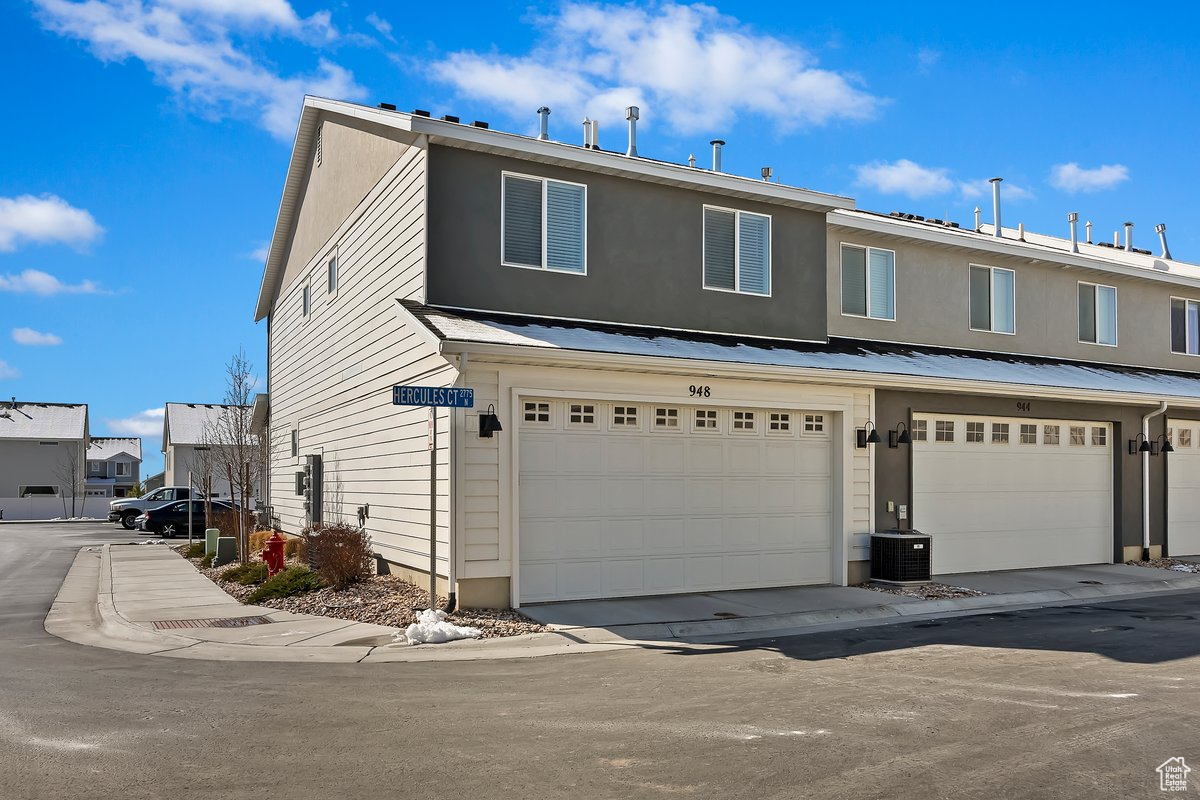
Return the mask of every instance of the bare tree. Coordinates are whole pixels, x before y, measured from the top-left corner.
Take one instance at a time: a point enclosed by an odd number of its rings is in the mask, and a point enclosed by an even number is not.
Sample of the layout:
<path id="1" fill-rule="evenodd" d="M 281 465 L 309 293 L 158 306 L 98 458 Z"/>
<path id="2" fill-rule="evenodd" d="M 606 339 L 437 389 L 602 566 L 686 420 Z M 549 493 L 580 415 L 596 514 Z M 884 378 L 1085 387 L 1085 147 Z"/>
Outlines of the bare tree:
<path id="1" fill-rule="evenodd" d="M 70 519 L 76 517 L 76 498 L 85 493 L 85 479 L 83 469 L 83 461 L 81 457 L 82 445 L 78 448 L 68 445 L 55 470 L 55 475 L 59 482 L 61 487 L 64 517 L 67 513 L 66 502 L 68 491 L 71 501 Z"/>
<path id="2" fill-rule="evenodd" d="M 252 430 L 251 393 L 257 381 L 252 371 L 252 366 L 242 349 L 226 364 L 226 390 L 224 400 L 225 406 L 214 422 L 215 437 L 220 446 L 215 451 L 219 472 L 228 480 L 233 503 L 240 510 L 237 514 L 239 550 L 243 564 L 249 560 L 247 514 L 262 472 L 261 445 Z"/>
<path id="3" fill-rule="evenodd" d="M 216 432 L 213 425 L 207 423 L 202 431 L 200 443 L 193 448 L 193 453 L 189 467 L 193 484 L 188 490 L 199 489 L 203 497 L 206 528 L 213 527 L 212 500 L 213 488 L 220 469 L 218 454 L 219 448 Z"/>

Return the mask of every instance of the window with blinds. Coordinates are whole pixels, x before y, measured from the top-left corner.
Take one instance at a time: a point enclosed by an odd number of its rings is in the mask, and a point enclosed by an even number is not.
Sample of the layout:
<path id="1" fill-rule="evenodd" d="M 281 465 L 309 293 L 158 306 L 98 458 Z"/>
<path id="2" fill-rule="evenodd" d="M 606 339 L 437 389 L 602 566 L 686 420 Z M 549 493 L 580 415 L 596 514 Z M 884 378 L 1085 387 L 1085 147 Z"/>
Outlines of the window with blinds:
<path id="1" fill-rule="evenodd" d="M 703 211 L 703 288 L 761 295 L 770 295 L 770 280 L 771 220 L 770 216 L 706 206 Z"/>
<path id="2" fill-rule="evenodd" d="M 543 269 L 581 274 L 586 274 L 586 189 L 583 185 L 506 173 L 502 177 L 502 261 L 505 265 Z"/>
<path id="3" fill-rule="evenodd" d="M 1015 333 L 1015 271 L 1008 269 L 970 265 L 970 328 L 975 330 L 1009 334 Z"/>
<path id="4" fill-rule="evenodd" d="M 1080 342 L 1112 346 L 1117 346 L 1117 304 L 1116 291 L 1114 287 L 1084 282 L 1078 282 L 1078 308 L 1079 338 Z"/>
<path id="5" fill-rule="evenodd" d="M 895 251 L 870 247 L 842 244 L 841 251 L 842 314 L 887 320 L 895 320 Z"/>

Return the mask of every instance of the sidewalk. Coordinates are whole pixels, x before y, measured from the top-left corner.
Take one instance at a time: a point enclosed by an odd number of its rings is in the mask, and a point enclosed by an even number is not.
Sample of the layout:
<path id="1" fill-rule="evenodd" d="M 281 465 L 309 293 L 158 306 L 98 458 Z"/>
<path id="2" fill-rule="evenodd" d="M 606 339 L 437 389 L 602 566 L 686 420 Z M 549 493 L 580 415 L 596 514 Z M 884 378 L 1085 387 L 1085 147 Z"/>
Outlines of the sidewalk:
<path id="1" fill-rule="evenodd" d="M 606 651 L 636 647 L 700 651 L 733 641 L 1046 606 L 1081 604 L 1099 599 L 1144 596 L 1164 592 L 1200 589 L 1200 575 L 1121 565 L 1108 565 L 942 577 L 943 582 L 994 592 L 984 596 L 923 600 L 849 587 L 817 587 L 556 604 L 523 609 L 531 616 L 554 626 L 554 631 L 521 636 L 413 646 L 391 642 L 396 629 L 240 604 L 171 549 L 163 546 L 108 545 L 80 550 L 47 617 L 46 631 L 72 642 L 145 655 L 231 661 L 368 663 L 505 659 Z"/>

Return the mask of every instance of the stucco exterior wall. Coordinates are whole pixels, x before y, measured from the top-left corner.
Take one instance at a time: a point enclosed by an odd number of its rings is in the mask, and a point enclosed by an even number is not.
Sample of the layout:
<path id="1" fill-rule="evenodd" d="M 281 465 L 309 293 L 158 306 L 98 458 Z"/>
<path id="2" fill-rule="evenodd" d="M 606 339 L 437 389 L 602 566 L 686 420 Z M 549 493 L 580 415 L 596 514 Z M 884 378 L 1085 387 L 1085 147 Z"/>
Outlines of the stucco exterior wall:
<path id="1" fill-rule="evenodd" d="M 1156 281 L 1142 281 L 1092 270 L 1068 269 L 1056 265 L 958 248 L 936 247 L 927 243 L 877 233 L 831 227 L 828 233 L 828 317 L 831 336 L 1064 358 L 1086 361 L 1192 371 L 1200 370 L 1200 357 L 1170 353 L 1170 297 L 1177 296 L 1200 297 L 1200 291 L 1189 291 Z M 896 321 L 885 321 L 843 315 L 841 311 L 841 243 L 879 247 L 895 251 L 896 297 Z M 1015 270 L 1015 331 L 1013 335 L 970 330 L 969 321 L 969 284 L 971 264 Z M 1117 288 L 1118 345 L 1114 347 L 1079 342 L 1077 288 L 1080 281 L 1111 285 Z"/>
<path id="2" fill-rule="evenodd" d="M 434 145 L 430 151 L 429 220 L 429 302 L 451 306 L 695 330 L 798 339 L 825 340 L 824 214 L 778 205 L 739 199 L 569 168 Z M 507 171 L 587 185 L 586 276 L 501 265 L 501 174 Z M 771 295 L 760 296 L 703 289 L 703 209 L 705 205 L 771 215 Z"/>

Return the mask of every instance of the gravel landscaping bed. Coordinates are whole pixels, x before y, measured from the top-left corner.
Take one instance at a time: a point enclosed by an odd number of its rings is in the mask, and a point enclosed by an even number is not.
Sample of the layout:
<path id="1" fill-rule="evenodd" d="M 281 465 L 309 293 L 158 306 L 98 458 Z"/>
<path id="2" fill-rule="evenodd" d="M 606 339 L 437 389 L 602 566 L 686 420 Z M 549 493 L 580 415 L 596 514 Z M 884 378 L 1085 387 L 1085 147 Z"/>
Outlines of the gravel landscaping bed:
<path id="1" fill-rule="evenodd" d="M 416 621 L 416 611 L 429 608 L 429 592 L 397 576 L 380 575 L 340 591 L 324 588 L 283 598 L 263 600 L 257 605 L 295 613 L 331 617 L 346 620 L 404 628 Z M 482 631 L 481 638 L 511 636 L 548 631 L 547 627 L 528 619 L 517 611 L 501 609 L 472 609 L 458 611 L 448 616 L 447 621 L 458 625 L 478 628 Z M 244 603 L 257 587 L 221 580 L 219 575 L 233 565 L 227 565 L 216 569 L 199 567 L 199 559 L 190 559 L 199 571 L 235 598 Z M 447 598 L 438 597 L 438 607 L 444 607 Z M 185 548 L 175 548 L 182 553 Z"/>
<path id="2" fill-rule="evenodd" d="M 871 582 L 856 584 L 856 587 L 878 592 L 905 596 L 924 600 L 943 599 L 983 596 L 988 593 L 963 587 L 958 587 L 937 583 L 909 586 L 897 586 Z"/>
<path id="3" fill-rule="evenodd" d="M 1180 572 L 1200 574 L 1200 564 L 1169 558 L 1161 558 L 1142 561 L 1128 561 L 1127 564 L 1137 566 L 1164 569 Z"/>

